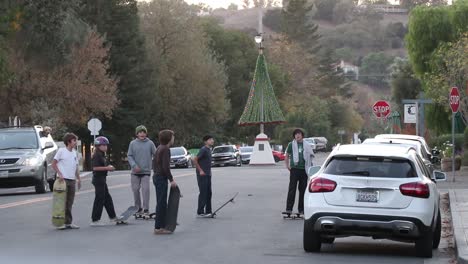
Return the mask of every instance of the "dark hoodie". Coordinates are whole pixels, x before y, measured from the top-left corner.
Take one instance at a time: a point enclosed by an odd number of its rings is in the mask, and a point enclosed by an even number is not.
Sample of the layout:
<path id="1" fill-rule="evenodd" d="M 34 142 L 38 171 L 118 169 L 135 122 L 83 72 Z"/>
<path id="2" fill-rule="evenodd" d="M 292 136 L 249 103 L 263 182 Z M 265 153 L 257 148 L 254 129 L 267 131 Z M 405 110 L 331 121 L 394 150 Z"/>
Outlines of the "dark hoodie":
<path id="1" fill-rule="evenodd" d="M 160 145 L 157 149 L 155 157 L 153 161 L 153 166 L 156 177 L 162 177 L 166 178 L 171 182 L 173 181 L 173 177 L 170 170 L 170 162 L 171 156 L 169 147 L 166 145 Z"/>

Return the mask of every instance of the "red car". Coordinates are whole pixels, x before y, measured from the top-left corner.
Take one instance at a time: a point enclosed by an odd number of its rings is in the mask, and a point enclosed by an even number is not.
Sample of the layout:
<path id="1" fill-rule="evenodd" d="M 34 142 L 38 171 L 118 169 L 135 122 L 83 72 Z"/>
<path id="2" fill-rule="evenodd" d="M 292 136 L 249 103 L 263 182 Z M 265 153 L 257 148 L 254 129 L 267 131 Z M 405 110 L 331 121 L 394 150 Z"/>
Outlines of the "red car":
<path id="1" fill-rule="evenodd" d="M 274 150 L 272 151 L 274 158 L 275 162 L 277 162 L 285 160 L 285 154 L 279 151 Z"/>

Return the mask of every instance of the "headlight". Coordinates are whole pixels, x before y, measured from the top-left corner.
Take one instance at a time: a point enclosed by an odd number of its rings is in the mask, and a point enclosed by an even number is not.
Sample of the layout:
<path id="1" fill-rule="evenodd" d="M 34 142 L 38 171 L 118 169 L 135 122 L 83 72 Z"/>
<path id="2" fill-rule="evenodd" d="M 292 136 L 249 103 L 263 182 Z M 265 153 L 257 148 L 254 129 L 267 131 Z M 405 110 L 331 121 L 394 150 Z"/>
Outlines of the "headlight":
<path id="1" fill-rule="evenodd" d="M 42 163 L 42 159 L 37 157 L 28 157 L 28 159 L 27 157 L 23 163 L 23 165 L 28 166 L 37 166 L 41 164 Z"/>

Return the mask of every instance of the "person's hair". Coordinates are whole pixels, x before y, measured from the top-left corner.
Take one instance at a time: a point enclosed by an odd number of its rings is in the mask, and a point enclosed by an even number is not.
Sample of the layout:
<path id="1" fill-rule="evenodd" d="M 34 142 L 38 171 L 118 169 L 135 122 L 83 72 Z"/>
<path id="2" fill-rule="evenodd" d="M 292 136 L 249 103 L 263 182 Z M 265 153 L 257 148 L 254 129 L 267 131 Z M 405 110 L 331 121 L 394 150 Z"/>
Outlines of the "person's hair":
<path id="1" fill-rule="evenodd" d="M 78 137 L 73 133 L 66 133 L 63 139 L 63 140 L 64 143 L 67 147 L 69 143 L 73 140 L 78 140 Z"/>
<path id="2" fill-rule="evenodd" d="M 203 142 L 209 141 L 207 140 L 214 138 L 210 135 L 207 135 L 203 137 Z"/>
<path id="3" fill-rule="evenodd" d="M 294 130 L 292 135 L 293 137 L 294 138 L 296 134 L 301 134 L 303 138 L 305 136 L 303 131 L 300 129 L 298 128 Z"/>
<path id="4" fill-rule="evenodd" d="M 165 145 L 167 145 L 171 140 L 174 135 L 174 132 L 171 130 L 163 130 L 159 132 L 159 140 L 160 144 Z"/>

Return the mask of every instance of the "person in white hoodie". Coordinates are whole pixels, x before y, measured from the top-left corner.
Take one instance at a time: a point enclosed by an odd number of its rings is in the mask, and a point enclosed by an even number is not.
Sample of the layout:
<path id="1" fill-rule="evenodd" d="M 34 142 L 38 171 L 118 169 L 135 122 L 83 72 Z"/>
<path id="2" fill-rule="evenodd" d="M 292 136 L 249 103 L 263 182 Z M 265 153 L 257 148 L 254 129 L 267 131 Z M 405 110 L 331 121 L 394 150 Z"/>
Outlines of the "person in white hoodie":
<path id="1" fill-rule="evenodd" d="M 298 211 L 299 215 L 304 213 L 304 195 L 307 185 L 308 176 L 305 170 L 312 166 L 312 160 L 314 157 L 313 146 L 303 140 L 304 138 L 304 132 L 300 129 L 295 129 L 293 132 L 293 141 L 288 144 L 286 151 L 286 156 L 285 161 L 287 169 L 290 171 L 290 179 L 285 213 L 292 213 L 294 205 L 296 193 L 296 187 L 299 192 Z"/>

